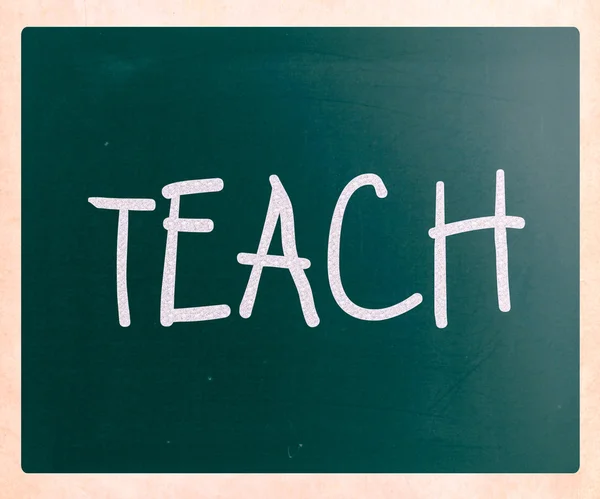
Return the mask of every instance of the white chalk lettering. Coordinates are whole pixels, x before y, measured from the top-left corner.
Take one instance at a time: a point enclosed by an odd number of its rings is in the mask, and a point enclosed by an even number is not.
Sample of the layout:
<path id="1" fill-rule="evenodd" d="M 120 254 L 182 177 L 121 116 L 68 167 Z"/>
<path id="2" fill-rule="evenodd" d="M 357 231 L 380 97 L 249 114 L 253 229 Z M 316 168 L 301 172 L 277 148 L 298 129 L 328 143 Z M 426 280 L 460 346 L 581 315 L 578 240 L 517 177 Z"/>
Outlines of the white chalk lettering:
<path id="1" fill-rule="evenodd" d="M 178 232 L 197 233 L 210 233 L 214 227 L 213 221 L 209 219 L 179 219 L 180 197 L 184 195 L 218 192 L 222 190 L 224 185 L 221 179 L 216 178 L 180 182 L 169 184 L 162 189 L 162 196 L 171 200 L 169 217 L 164 220 L 163 225 L 167 232 L 161 299 L 160 321 L 163 326 L 168 327 L 175 322 L 192 322 L 213 320 L 227 318 L 230 314 L 230 308 L 226 305 L 205 306 L 175 309 L 175 290 Z"/>
<path id="2" fill-rule="evenodd" d="M 119 324 L 123 327 L 128 327 L 131 323 L 128 298 L 127 279 L 128 224 L 129 218 L 129 211 L 153 211 L 155 208 L 155 201 L 150 199 L 113 198 L 91 197 L 87 199 L 93 206 L 100 209 L 119 210 L 118 222 L 116 270 L 117 276 L 117 301 Z"/>
<path id="3" fill-rule="evenodd" d="M 334 209 L 330 228 L 328 250 L 328 274 L 331 291 L 337 304 L 349 315 L 355 318 L 367 321 L 383 321 L 404 314 L 419 305 L 423 300 L 422 295 L 416 293 L 401 302 L 389 307 L 378 309 L 370 309 L 361 307 L 352 302 L 345 292 L 341 279 L 340 266 L 340 247 L 342 226 L 344 215 L 348 202 L 355 191 L 364 186 L 370 185 L 374 187 L 376 195 L 380 198 L 386 198 L 387 190 L 381 178 L 374 174 L 363 174 L 353 179 L 343 190 Z"/>
<path id="4" fill-rule="evenodd" d="M 269 178 L 272 188 L 271 196 L 261 237 L 256 254 L 246 253 L 239 253 L 237 259 L 240 264 L 252 266 L 252 270 L 239 310 L 240 315 L 244 318 L 249 318 L 252 313 L 263 268 L 270 267 L 288 269 L 296 286 L 303 314 L 307 325 L 315 328 L 320 322 L 315 306 L 311 287 L 304 270 L 310 267 L 310 260 L 299 257 L 296 246 L 294 216 L 291 202 L 278 176 L 273 175 Z M 283 256 L 275 255 L 269 255 L 268 251 L 272 240 L 278 219 L 281 221 L 281 231 Z"/>
<path id="5" fill-rule="evenodd" d="M 497 170 L 496 177 L 495 216 L 482 217 L 445 224 L 445 215 L 444 182 L 436 183 L 436 204 L 435 227 L 429 230 L 429 236 L 434 239 L 434 311 L 437 328 L 444 328 L 448 325 L 447 314 L 446 259 L 446 238 L 449 236 L 472 231 L 486 229 L 494 229 L 495 239 L 497 287 L 499 309 L 503 312 L 509 312 L 511 307 L 509 286 L 508 265 L 507 228 L 522 229 L 525 225 L 525 221 L 522 217 L 506 216 L 504 170 Z"/>
<path id="6" fill-rule="evenodd" d="M 270 175 L 271 193 L 263 227 L 256 253 L 241 252 L 236 255 L 238 263 L 252 267 L 239 308 L 240 317 L 251 318 L 263 270 L 268 267 L 288 270 L 296 287 L 304 320 L 309 327 L 316 327 L 321 322 L 315 306 L 311 285 L 305 272 L 311 265 L 311 261 L 298 255 L 293 207 L 288 195 L 278 176 Z M 504 170 L 497 170 L 494 215 L 446 223 L 444 183 L 440 181 L 436 185 L 435 226 L 427 232 L 434 241 L 434 313 L 436 326 L 441 329 L 448 327 L 446 239 L 450 236 L 485 229 L 494 229 L 498 307 L 503 313 L 511 310 L 508 263 L 507 229 L 523 229 L 526 221 L 521 217 L 506 215 L 505 180 Z M 176 322 L 207 321 L 228 318 L 232 312 L 228 304 L 175 309 L 175 295 L 178 237 L 179 232 L 194 233 L 208 233 L 213 231 L 215 225 L 211 219 L 179 218 L 181 196 L 195 194 L 220 192 L 224 185 L 220 178 L 176 182 L 165 186 L 161 194 L 170 201 L 169 215 L 162 223 L 167 232 L 161 293 L 160 323 L 167 328 Z M 377 174 L 363 174 L 352 179 L 343 189 L 334 208 L 329 229 L 327 256 L 327 275 L 331 291 L 336 303 L 347 314 L 354 318 L 366 321 L 383 321 L 405 314 L 424 302 L 421 293 L 414 293 L 395 305 L 375 309 L 361 307 L 350 299 L 343 286 L 340 267 L 340 253 L 342 229 L 347 206 L 355 192 L 362 187 L 372 186 L 378 198 L 386 198 L 388 192 L 382 179 Z M 87 200 L 98 209 L 118 210 L 117 253 L 116 265 L 117 277 L 117 299 L 119 324 L 127 328 L 131 323 L 128 298 L 127 271 L 128 231 L 129 211 L 154 211 L 156 201 L 149 199 L 109 198 L 91 197 Z M 269 251 L 278 221 L 280 221 L 283 255 L 271 255 Z M 373 265 L 377 262 L 367 261 L 366 265 Z"/>

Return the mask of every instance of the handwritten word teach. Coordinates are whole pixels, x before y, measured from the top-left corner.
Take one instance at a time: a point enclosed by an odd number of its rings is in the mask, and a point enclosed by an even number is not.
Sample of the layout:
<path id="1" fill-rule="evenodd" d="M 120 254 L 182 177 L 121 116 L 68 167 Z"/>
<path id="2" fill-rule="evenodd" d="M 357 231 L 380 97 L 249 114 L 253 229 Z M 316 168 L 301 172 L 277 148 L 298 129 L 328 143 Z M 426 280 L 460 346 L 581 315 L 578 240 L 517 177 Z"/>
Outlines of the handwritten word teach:
<path id="1" fill-rule="evenodd" d="M 239 309 L 240 317 L 251 317 L 263 269 L 267 267 L 286 269 L 290 272 L 297 290 L 303 315 L 308 326 L 315 327 L 320 323 L 309 281 L 304 271 L 312 265 L 309 260 L 298 255 L 296 244 L 293 208 L 288 195 L 279 178 L 274 174 L 269 178 L 272 188 L 269 205 L 258 248 L 255 253 L 238 253 L 237 260 L 240 264 L 251 266 L 251 273 Z M 435 226 L 429 230 L 429 235 L 434 241 L 434 305 L 435 321 L 438 328 L 447 327 L 446 258 L 446 240 L 448 236 L 484 229 L 493 229 L 495 236 L 497 291 L 499 309 L 505 313 L 511 309 L 508 273 L 507 228 L 521 229 L 526 225 L 522 217 L 506 216 L 504 172 L 498 169 L 496 176 L 495 213 L 491 216 L 446 223 L 445 216 L 444 183 L 436 182 Z M 178 232 L 209 233 L 215 228 L 212 220 L 179 218 L 181 196 L 222 191 L 224 184 L 223 180 L 215 178 L 177 182 L 167 185 L 162 190 L 162 195 L 170 201 L 170 212 L 163 225 L 167 233 L 161 296 L 160 321 L 166 328 L 176 322 L 188 322 L 224 319 L 231 314 L 229 305 L 218 305 L 176 309 L 174 305 Z M 334 209 L 329 233 L 327 269 L 330 287 L 335 300 L 342 310 L 354 318 L 367 321 L 382 321 L 402 315 L 422 303 L 422 295 L 416 292 L 401 302 L 389 307 L 377 309 L 363 308 L 352 301 L 344 291 L 339 265 L 341 233 L 346 207 L 355 191 L 364 186 L 373 186 L 379 199 L 387 197 L 387 190 L 381 178 L 374 174 L 363 174 L 350 181 L 343 190 Z M 117 295 L 119 324 L 125 328 L 131 324 L 128 299 L 127 278 L 128 219 L 130 211 L 152 211 L 156 208 L 154 199 L 109 198 L 93 197 L 87 200 L 98 209 L 118 210 L 117 255 Z M 280 220 L 283 255 L 273 255 L 268 253 L 278 220 Z"/>

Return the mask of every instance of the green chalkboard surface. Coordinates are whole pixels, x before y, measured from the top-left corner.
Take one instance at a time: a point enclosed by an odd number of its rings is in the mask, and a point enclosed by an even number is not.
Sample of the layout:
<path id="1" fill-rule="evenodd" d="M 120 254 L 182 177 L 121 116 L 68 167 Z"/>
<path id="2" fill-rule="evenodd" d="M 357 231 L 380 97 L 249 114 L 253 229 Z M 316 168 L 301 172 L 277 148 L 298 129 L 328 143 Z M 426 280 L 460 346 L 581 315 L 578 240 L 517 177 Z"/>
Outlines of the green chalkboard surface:
<path id="1" fill-rule="evenodd" d="M 26 28 L 22 35 L 22 468 L 31 473 L 410 472 L 577 472 L 579 465 L 579 32 L 573 28 L 490 29 L 78 28 Z"/>

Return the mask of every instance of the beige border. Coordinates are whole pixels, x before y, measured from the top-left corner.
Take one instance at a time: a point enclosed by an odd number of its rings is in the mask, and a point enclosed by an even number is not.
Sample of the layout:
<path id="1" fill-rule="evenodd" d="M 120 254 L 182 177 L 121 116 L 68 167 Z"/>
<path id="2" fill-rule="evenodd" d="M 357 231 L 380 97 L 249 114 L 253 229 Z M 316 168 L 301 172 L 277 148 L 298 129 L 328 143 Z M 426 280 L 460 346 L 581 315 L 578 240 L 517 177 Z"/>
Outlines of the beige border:
<path id="1" fill-rule="evenodd" d="M 338 498 L 361 497 L 396 498 L 400 497 L 487 498 L 600 498 L 600 446 L 596 439 L 600 429 L 600 369 L 595 360 L 600 354 L 600 336 L 595 325 L 600 322 L 600 310 L 594 290 L 599 291 L 600 265 L 600 238 L 594 228 L 598 221 L 600 182 L 600 142 L 595 130 L 600 129 L 600 0 L 594 0 L 307 0 L 294 2 L 290 0 L 145 0 L 0 0 L 0 210 L 2 251 L 0 259 L 0 437 L 0 498 L 81 498 L 96 497 L 127 498 L 180 497 L 319 497 Z M 23 27 L 42 25 L 175 25 L 464 25 L 494 26 L 509 25 L 557 25 L 578 26 L 581 35 L 582 83 L 581 129 L 582 275 L 581 387 L 582 393 L 582 464 L 579 474 L 551 476 L 376 476 L 101 476 L 47 476 L 25 475 L 20 468 L 20 100 L 20 32 Z"/>

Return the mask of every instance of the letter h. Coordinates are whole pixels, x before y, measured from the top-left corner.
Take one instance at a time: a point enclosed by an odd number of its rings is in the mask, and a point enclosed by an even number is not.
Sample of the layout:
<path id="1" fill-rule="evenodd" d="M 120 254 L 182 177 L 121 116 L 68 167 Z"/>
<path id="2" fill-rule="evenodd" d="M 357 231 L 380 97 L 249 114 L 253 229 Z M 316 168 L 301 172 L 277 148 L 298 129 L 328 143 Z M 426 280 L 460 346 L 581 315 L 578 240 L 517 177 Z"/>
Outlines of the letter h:
<path id="1" fill-rule="evenodd" d="M 443 329 L 448 325 L 447 314 L 446 263 L 446 238 L 452 235 L 484 229 L 494 229 L 495 240 L 497 288 L 499 309 L 503 312 L 508 312 L 511 307 L 509 286 L 508 265 L 507 228 L 522 229 L 525 225 L 525 220 L 520 217 L 506 215 L 504 170 L 497 170 L 496 178 L 495 215 L 445 224 L 445 209 L 444 182 L 436 182 L 436 206 L 435 227 L 429 230 L 429 236 L 434 239 L 434 306 L 436 326 Z"/>

